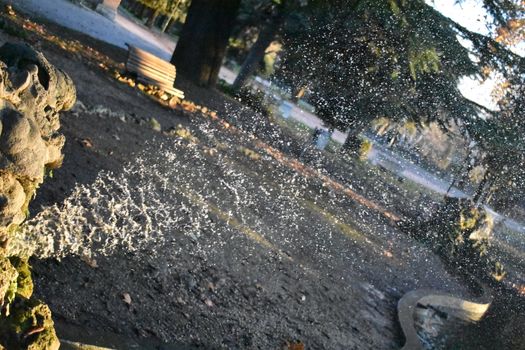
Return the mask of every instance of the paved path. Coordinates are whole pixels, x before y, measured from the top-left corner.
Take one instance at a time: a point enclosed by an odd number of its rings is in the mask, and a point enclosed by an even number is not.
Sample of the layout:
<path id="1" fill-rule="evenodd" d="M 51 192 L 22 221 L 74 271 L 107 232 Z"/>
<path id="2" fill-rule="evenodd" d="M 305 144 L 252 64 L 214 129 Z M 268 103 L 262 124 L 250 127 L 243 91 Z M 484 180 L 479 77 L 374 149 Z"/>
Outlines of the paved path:
<path id="1" fill-rule="evenodd" d="M 155 34 L 120 14 L 118 14 L 114 22 L 104 17 L 96 12 L 82 7 L 65 0 L 16 0 L 16 6 L 20 7 L 26 11 L 47 19 L 69 28 L 86 34 L 114 45 L 124 48 L 127 42 L 140 47 L 166 59 L 173 50 L 175 46 L 175 42 L 167 40 Z"/>

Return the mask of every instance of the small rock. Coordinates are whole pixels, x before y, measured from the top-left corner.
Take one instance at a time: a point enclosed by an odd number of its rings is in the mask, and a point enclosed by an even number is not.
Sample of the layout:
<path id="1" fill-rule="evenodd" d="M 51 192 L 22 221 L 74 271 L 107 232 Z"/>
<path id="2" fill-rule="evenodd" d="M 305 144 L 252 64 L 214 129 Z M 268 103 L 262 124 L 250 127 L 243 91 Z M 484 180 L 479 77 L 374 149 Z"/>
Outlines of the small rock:
<path id="1" fill-rule="evenodd" d="M 190 274 L 186 274 L 182 276 L 182 278 L 188 290 L 193 290 L 197 287 L 197 283 L 194 277 Z"/>

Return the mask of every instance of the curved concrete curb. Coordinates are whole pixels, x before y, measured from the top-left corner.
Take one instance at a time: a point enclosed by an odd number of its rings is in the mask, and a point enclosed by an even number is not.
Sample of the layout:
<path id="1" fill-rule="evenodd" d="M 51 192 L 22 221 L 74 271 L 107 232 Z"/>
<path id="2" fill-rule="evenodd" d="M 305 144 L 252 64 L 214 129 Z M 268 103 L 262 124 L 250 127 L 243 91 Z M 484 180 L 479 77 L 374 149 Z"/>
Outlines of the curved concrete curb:
<path id="1" fill-rule="evenodd" d="M 492 301 L 492 296 L 488 293 L 487 289 L 483 287 L 484 295 L 474 301 L 469 301 L 447 294 L 442 294 L 434 290 L 416 290 L 406 293 L 399 301 L 397 307 L 399 321 L 406 340 L 402 350 L 424 350 L 423 346 L 417 334 L 414 324 L 414 318 L 416 309 L 418 305 L 425 306 L 444 307 L 448 309 L 447 312 L 463 320 L 474 322 L 479 321 L 487 311 Z"/>
<path id="2" fill-rule="evenodd" d="M 66 350 L 114 350 L 114 349 L 85 344 L 77 342 L 70 341 L 62 339 L 60 339 L 61 344 L 61 348 L 59 349 Z"/>

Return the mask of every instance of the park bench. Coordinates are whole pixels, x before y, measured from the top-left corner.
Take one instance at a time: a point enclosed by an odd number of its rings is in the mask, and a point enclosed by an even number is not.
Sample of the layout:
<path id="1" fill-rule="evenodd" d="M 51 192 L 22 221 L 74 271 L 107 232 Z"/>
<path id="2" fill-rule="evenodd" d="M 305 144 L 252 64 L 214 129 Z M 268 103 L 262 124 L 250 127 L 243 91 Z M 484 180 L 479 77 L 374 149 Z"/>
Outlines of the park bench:
<path id="1" fill-rule="evenodd" d="M 182 99 L 184 98 L 184 92 L 173 87 L 176 76 L 176 69 L 174 65 L 146 51 L 126 43 L 128 49 L 128 56 L 126 64 L 126 68 L 128 72 L 133 73 L 137 75 L 137 80 L 143 83 L 155 86 L 167 93 Z"/>

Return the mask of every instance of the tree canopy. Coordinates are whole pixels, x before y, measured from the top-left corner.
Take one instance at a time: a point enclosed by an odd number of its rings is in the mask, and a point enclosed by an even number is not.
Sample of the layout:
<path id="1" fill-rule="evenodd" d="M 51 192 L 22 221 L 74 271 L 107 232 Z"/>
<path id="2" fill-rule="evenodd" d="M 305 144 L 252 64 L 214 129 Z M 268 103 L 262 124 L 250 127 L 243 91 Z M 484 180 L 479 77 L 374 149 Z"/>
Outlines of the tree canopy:
<path id="1" fill-rule="evenodd" d="M 464 120 L 475 117 L 486 108 L 464 98 L 458 88 L 458 81 L 464 76 L 481 77 L 488 68 L 505 72 L 509 66 L 516 66 L 520 60 L 500 43 L 488 37 L 472 32 L 449 19 L 422 0 L 409 1 L 401 0 L 379 1 L 375 0 L 326 1 L 310 8 L 304 16 L 304 20 L 285 36 L 285 54 L 281 74 L 287 83 L 293 85 L 308 85 L 312 93 L 310 101 L 316 108 L 319 116 L 329 124 L 342 129 L 352 128 L 361 129 L 373 119 L 383 117 L 396 121 L 413 121 L 419 124 L 434 121 L 446 127 L 449 120 Z M 506 22 L 513 12 L 487 0 L 485 5 L 496 15 L 497 23 Z M 464 40 L 470 41 L 471 47 L 466 47 Z"/>

